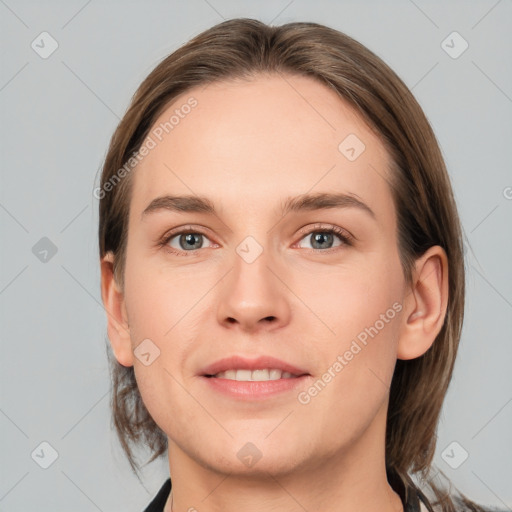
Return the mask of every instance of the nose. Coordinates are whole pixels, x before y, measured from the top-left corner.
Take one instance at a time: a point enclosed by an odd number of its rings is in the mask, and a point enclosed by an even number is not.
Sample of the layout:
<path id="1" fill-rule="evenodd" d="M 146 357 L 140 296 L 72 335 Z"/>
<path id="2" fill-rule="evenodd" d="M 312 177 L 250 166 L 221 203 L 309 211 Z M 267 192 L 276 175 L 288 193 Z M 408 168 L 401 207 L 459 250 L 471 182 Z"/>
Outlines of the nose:
<path id="1" fill-rule="evenodd" d="M 217 312 L 219 323 L 230 329 L 237 328 L 245 332 L 254 332 L 260 330 L 274 330 L 287 324 L 290 319 L 290 312 L 289 291 L 283 283 L 287 281 L 281 276 L 278 266 L 272 263 L 265 250 L 256 260 L 249 263 L 237 255 L 234 260 L 234 267 L 222 281 L 221 295 Z"/>

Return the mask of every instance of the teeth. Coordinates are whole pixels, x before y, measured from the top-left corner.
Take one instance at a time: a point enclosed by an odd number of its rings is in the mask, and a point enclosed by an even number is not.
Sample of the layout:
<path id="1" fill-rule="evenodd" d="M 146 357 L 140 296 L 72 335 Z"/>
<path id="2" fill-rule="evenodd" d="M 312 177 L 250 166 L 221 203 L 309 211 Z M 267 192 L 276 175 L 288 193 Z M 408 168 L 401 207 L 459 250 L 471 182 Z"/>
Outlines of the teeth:
<path id="1" fill-rule="evenodd" d="M 213 377 L 239 381 L 267 381 L 278 380 L 282 378 L 294 378 L 294 375 L 288 372 L 284 372 L 278 369 L 258 369 L 253 371 L 245 369 L 240 369 L 236 370 L 228 370 L 217 374 Z"/>
<path id="2" fill-rule="evenodd" d="M 269 376 L 271 380 L 277 380 L 281 378 L 282 371 L 275 369 L 271 369 L 269 372 Z"/>

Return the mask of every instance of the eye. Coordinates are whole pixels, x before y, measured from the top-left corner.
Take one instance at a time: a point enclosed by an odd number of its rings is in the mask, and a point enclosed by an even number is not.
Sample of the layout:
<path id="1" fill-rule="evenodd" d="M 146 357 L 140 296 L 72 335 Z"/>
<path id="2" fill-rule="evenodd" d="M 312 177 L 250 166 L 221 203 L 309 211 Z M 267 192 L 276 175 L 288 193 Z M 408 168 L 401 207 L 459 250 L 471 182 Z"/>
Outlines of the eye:
<path id="1" fill-rule="evenodd" d="M 299 244 L 300 247 L 315 250 L 326 250 L 345 245 L 352 246 L 352 236 L 346 231 L 336 226 L 330 226 L 328 227 L 316 225 L 308 230 L 306 234 L 301 240 L 309 241 L 310 245 L 309 247 L 304 247 Z M 332 245 L 336 243 L 336 238 L 338 241 L 338 245 Z"/>
<path id="2" fill-rule="evenodd" d="M 302 237 L 297 245 L 301 248 L 310 249 L 314 251 L 328 252 L 331 249 L 335 249 L 342 246 L 351 246 L 353 241 L 353 237 L 350 233 L 343 229 L 333 225 L 328 226 L 320 225 L 315 225 L 312 228 L 301 230 Z M 165 234 L 158 244 L 170 253 L 182 256 L 186 256 L 194 254 L 199 249 L 209 248 L 217 246 L 205 234 L 190 226 L 186 226 Z M 304 240 L 310 243 L 309 247 L 305 247 L 300 243 Z M 204 245 L 206 240 L 209 245 Z"/>
<path id="3" fill-rule="evenodd" d="M 187 252 L 189 253 L 207 247 L 213 247 L 214 245 L 205 234 L 189 228 L 187 228 L 180 231 L 174 231 L 171 233 L 166 234 L 159 244 L 170 252 L 175 254 L 188 256 Z M 211 244 L 205 246 L 205 240 Z"/>

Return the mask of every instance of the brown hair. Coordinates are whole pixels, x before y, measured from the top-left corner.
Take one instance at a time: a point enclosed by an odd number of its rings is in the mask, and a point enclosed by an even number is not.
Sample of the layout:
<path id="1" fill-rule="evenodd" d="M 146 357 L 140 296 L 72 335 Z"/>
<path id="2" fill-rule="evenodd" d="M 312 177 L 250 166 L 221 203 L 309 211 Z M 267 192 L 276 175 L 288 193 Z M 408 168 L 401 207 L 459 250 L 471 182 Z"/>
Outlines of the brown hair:
<path id="1" fill-rule="evenodd" d="M 279 26 L 270 26 L 253 19 L 232 19 L 219 24 L 201 33 L 167 57 L 150 73 L 137 90 L 128 109 L 112 137 L 102 172 L 99 211 L 99 250 L 101 259 L 110 251 L 114 256 L 113 271 L 116 280 L 122 290 L 131 192 L 131 172 L 108 190 L 107 185 L 139 148 L 157 118 L 177 96 L 195 86 L 231 79 L 248 79 L 262 73 L 292 74 L 312 77 L 335 91 L 341 99 L 352 106 L 380 138 L 393 160 L 390 185 L 397 214 L 397 232 L 401 263 L 406 281 L 411 284 L 413 263 L 431 246 L 440 245 L 448 256 L 449 297 L 444 325 L 431 348 L 418 359 L 397 361 L 391 385 L 386 432 L 386 465 L 390 474 L 398 475 L 409 489 L 412 484 L 410 474 L 418 474 L 427 480 L 435 450 L 437 425 L 442 405 L 451 377 L 461 333 L 464 312 L 465 274 L 461 227 L 447 171 L 433 131 L 421 108 L 402 80 L 377 56 L 361 44 L 337 30 L 315 23 L 294 22 Z M 137 387 L 133 367 L 125 367 L 118 363 L 109 351 L 113 384 L 112 417 L 122 446 L 133 469 L 138 468 L 131 445 L 144 445 L 153 453 L 148 463 L 167 451 L 167 437 L 152 419 L 143 403 Z M 444 512 L 455 510 L 453 500 L 429 479 L 426 485 L 434 493 Z"/>

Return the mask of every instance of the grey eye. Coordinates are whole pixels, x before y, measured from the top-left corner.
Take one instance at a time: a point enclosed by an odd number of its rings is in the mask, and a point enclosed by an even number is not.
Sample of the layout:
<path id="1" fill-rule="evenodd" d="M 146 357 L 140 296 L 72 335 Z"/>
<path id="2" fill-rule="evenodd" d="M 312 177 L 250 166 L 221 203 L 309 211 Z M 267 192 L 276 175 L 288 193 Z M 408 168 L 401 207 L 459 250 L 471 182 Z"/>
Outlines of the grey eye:
<path id="1" fill-rule="evenodd" d="M 179 250 L 186 251 L 195 250 L 203 248 L 204 240 L 209 240 L 202 233 L 187 232 L 175 235 L 169 240 L 168 244 L 173 248 Z"/>

